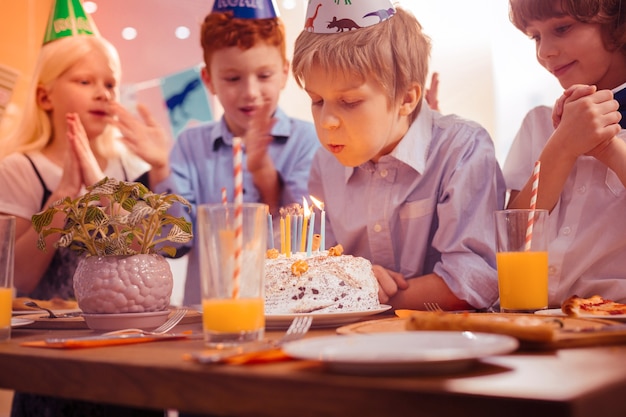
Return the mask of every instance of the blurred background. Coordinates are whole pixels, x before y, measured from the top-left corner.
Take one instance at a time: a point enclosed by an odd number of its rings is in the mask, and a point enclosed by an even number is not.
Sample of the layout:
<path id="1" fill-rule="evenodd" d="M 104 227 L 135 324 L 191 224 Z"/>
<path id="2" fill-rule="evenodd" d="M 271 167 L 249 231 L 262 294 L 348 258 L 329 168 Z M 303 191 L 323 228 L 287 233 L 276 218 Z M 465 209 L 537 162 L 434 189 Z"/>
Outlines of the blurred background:
<path id="1" fill-rule="evenodd" d="M 501 163 L 522 118 L 531 107 L 542 103 L 551 104 L 560 92 L 558 84 L 534 59 L 534 44 L 508 21 L 508 2 L 488 0 L 447 0 L 435 1 L 401 0 L 399 4 L 415 14 L 432 40 L 431 69 L 440 73 L 440 89 L 439 100 L 442 113 L 455 113 L 478 122 L 488 129 L 496 145 Z M 201 50 L 199 43 L 199 27 L 204 17 L 212 8 L 213 0 L 102 0 L 82 2 L 90 12 L 100 32 L 117 47 L 123 63 L 123 101 L 132 107 L 137 100 L 147 105 L 163 124 L 169 123 L 162 86 L 175 76 L 202 65 Z M 10 96 L 0 94 L 0 106 L 7 107 L 0 122 L 0 133 L 14 123 L 24 100 L 29 79 L 41 42 L 52 0 L 0 0 L 0 66 L 18 72 L 17 82 Z M 276 0 L 287 28 L 289 53 L 305 19 L 307 0 Z M 290 80 L 280 103 L 291 115 L 311 120 L 308 97 Z M 218 118 L 222 109 L 208 96 L 210 111 L 205 117 Z"/>
<path id="2" fill-rule="evenodd" d="M 503 163 L 510 144 L 526 112 L 537 104 L 552 104 L 561 91 L 555 79 L 539 66 L 535 60 L 533 43 L 508 21 L 508 2 L 501 0 L 402 0 L 398 3 L 416 15 L 433 44 L 430 69 L 440 73 L 439 103 L 442 113 L 454 113 L 482 124 L 490 133 L 495 143 L 498 159 Z M 199 28 L 204 16 L 212 10 L 213 0 L 101 0 L 83 2 L 85 9 L 90 12 L 101 34 L 117 47 L 123 64 L 122 102 L 131 108 L 138 102 L 144 103 L 164 126 L 169 126 L 173 137 L 183 127 L 171 123 L 166 102 L 166 94 L 173 94 L 184 85 L 185 77 L 199 69 L 203 62 L 199 43 Z M 19 117 L 53 0 L 0 0 L 0 137 L 14 126 Z M 288 54 L 304 22 L 308 0 L 276 0 L 288 31 Z M 292 116 L 310 120 L 310 100 L 291 79 L 281 99 L 281 105 Z M 195 91 L 196 102 L 204 101 L 209 107 L 198 117 L 203 121 L 221 116 L 220 106 L 200 88 Z M 181 303 L 185 264 L 185 258 L 172 262 L 177 284 L 172 299 L 173 304 Z M 8 416 L 10 393 L 0 391 L 0 417 Z M 187 126 L 200 120 L 189 120 Z"/>

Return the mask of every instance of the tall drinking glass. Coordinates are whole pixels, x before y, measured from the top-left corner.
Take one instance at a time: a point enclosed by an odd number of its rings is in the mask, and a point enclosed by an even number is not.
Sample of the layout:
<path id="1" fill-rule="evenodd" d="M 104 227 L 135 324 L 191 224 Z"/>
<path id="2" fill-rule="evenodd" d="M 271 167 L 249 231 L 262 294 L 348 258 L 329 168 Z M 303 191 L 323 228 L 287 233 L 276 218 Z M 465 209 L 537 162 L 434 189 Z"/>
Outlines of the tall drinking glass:
<path id="1" fill-rule="evenodd" d="M 501 312 L 532 312 L 548 307 L 548 239 L 547 222 L 548 210 L 513 209 L 496 211 L 495 214 L 497 253 L 496 252 L 500 303 Z M 532 224 L 529 229 L 529 219 Z"/>
<path id="2" fill-rule="evenodd" d="M 206 344 L 210 346 L 227 346 L 263 339 L 265 323 L 264 308 L 264 271 L 267 236 L 267 204 L 247 203 L 242 205 L 241 221 L 241 239 L 237 240 L 236 206 L 232 204 L 218 204 L 202 205 L 198 206 L 197 228 L 200 264 L 204 335 Z"/>
<path id="3" fill-rule="evenodd" d="M 15 217 L 12 216 L 0 215 L 0 342 L 10 340 L 11 326 L 13 287 L 14 250 L 15 242 Z"/>

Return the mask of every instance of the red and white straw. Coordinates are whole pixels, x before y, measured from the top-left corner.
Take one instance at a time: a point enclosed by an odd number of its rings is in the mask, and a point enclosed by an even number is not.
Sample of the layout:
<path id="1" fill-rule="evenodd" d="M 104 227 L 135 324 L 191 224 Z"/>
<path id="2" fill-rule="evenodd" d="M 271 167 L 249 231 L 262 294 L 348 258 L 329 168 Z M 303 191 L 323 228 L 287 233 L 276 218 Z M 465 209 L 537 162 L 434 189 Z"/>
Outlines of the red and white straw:
<path id="1" fill-rule="evenodd" d="M 221 195 L 222 203 L 225 207 L 226 206 L 228 202 L 227 197 L 227 192 L 226 187 L 222 187 L 221 191 Z"/>
<path id="2" fill-rule="evenodd" d="M 242 166 L 242 149 L 241 138 L 235 137 L 233 141 L 234 180 L 234 228 L 235 236 L 234 263 L 233 277 L 234 281 L 232 298 L 238 298 L 240 287 L 240 279 L 242 263 L 242 256 L 243 238 L 242 234 L 243 230 L 243 189 Z"/>
<path id="3" fill-rule="evenodd" d="M 538 190 L 539 181 L 540 165 L 540 161 L 536 160 L 534 168 L 532 178 L 531 194 L 530 207 L 530 211 L 528 216 L 526 233 L 525 240 L 525 250 L 528 251 L 531 249 L 532 238 L 534 222 L 536 206 Z"/>

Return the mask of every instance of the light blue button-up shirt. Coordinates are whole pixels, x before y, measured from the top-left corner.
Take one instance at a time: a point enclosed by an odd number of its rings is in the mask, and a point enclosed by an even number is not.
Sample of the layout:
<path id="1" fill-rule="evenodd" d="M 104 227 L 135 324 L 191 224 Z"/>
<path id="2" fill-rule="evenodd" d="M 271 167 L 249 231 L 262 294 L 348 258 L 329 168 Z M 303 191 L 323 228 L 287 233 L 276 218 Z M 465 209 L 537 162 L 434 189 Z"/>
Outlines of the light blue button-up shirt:
<path id="1" fill-rule="evenodd" d="M 433 272 L 441 277 L 455 295 L 477 308 L 487 308 L 497 300 L 498 294 L 495 254 L 495 237 L 493 211 L 503 207 L 505 193 L 504 180 L 495 156 L 494 146 L 487 131 L 477 124 L 452 115 L 442 115 L 423 105 L 419 115 L 395 149 L 376 163 L 368 162 L 356 168 L 342 166 L 326 149 L 320 149 L 314 158 L 309 186 L 310 194 L 324 202 L 326 213 L 326 247 L 341 243 L 346 253 L 367 258 L 373 263 L 401 273 L 407 278 L 416 278 Z"/>
<path id="2" fill-rule="evenodd" d="M 187 129 L 181 133 L 170 155 L 171 174 L 167 179 L 154 187 L 154 192 L 173 192 L 185 198 L 194 206 L 190 215 L 178 205 L 173 206 L 172 213 L 179 216 L 184 215 L 193 223 L 195 232 L 196 209 L 198 205 L 221 202 L 221 190 L 225 186 L 229 200 L 232 200 L 234 186 L 232 136 L 223 118 L 219 121 Z M 283 183 L 280 205 L 285 206 L 292 203 L 302 203 L 303 195 L 308 197 L 307 186 L 312 158 L 319 146 L 313 123 L 288 117 L 284 112 L 278 109 L 273 117 L 278 119 L 272 130 L 274 140 L 269 144 L 268 152 Z M 199 304 L 201 299 L 199 261 L 195 245 L 192 244 L 189 254 L 184 299 L 186 305 Z M 260 195 L 253 183 L 252 175 L 246 169 L 246 157 L 244 148 L 243 161 L 243 202 L 260 202 Z"/>

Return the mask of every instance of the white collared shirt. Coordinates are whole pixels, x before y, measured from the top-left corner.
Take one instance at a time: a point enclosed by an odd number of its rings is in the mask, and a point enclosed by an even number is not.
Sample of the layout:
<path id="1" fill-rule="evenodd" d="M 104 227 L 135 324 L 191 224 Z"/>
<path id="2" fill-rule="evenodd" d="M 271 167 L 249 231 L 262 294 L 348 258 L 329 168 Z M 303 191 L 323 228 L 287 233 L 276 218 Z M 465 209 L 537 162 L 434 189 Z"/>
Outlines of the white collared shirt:
<path id="1" fill-rule="evenodd" d="M 559 307 L 564 300 L 572 295 L 587 297 L 597 294 L 622 302 L 626 302 L 626 193 L 624 187 L 615 173 L 593 157 L 581 156 L 577 160 L 563 188 L 559 201 L 549 217 L 550 232 L 549 257 L 549 303 L 551 307 Z M 534 164 L 553 131 L 551 116 L 553 108 L 541 106 L 530 111 L 524 120 L 510 150 L 503 169 L 508 189 L 521 190 L 531 174 Z M 626 138 L 626 131 L 622 130 L 618 137 Z"/>
<path id="2" fill-rule="evenodd" d="M 324 202 L 327 216 L 326 247 L 341 243 L 346 253 L 367 258 L 373 263 L 401 273 L 408 278 L 415 278 L 433 272 L 442 277 L 454 294 L 477 308 L 487 308 L 496 301 L 498 292 L 495 264 L 495 239 L 493 211 L 502 208 L 504 201 L 504 184 L 501 172 L 496 160 L 493 144 L 486 130 L 477 124 L 452 115 L 443 116 L 423 105 L 418 117 L 394 150 L 376 163 L 368 162 L 356 168 L 342 166 L 333 155 L 324 149 L 320 149 L 314 158 L 309 185 L 309 192 Z"/>

